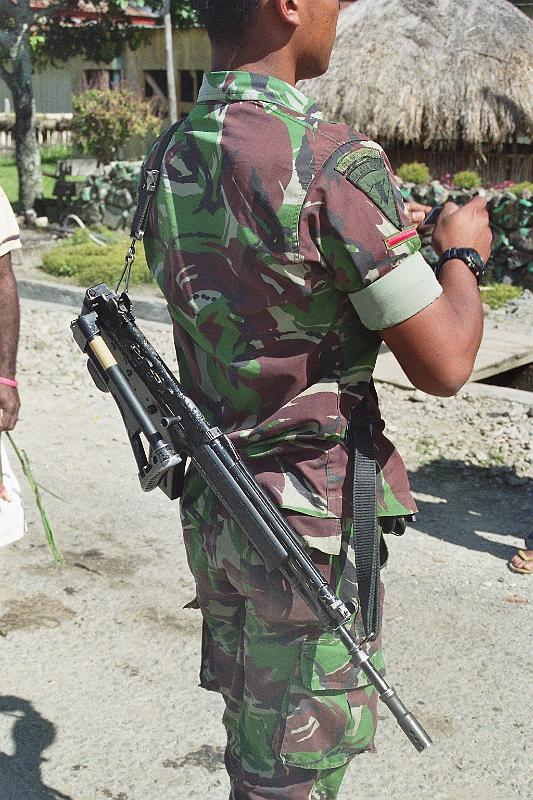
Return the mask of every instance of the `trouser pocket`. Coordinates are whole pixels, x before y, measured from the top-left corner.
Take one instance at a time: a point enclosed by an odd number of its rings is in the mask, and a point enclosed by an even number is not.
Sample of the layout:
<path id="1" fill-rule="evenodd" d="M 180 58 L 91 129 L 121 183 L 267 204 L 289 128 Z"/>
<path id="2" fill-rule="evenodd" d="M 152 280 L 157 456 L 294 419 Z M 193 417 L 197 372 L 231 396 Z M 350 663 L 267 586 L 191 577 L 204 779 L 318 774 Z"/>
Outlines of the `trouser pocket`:
<path id="1" fill-rule="evenodd" d="M 325 634 L 315 640 L 303 642 L 300 661 L 291 680 L 285 700 L 283 713 L 279 721 L 274 737 L 274 747 L 285 764 L 311 769 L 323 770 L 341 766 L 359 752 L 372 749 L 377 717 L 376 711 L 377 693 L 366 677 L 349 659 L 345 646 L 330 634 Z M 383 667 L 382 653 L 379 649 L 372 657 L 373 664 L 380 671 Z"/>

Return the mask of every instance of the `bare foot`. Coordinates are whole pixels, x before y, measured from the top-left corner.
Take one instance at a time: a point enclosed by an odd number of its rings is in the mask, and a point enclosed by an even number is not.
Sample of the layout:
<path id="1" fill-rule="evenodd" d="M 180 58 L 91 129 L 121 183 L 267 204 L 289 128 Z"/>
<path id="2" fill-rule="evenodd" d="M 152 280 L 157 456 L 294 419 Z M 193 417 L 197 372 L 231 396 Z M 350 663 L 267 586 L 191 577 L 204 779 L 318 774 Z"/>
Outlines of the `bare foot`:
<path id="1" fill-rule="evenodd" d="M 533 550 L 521 550 L 512 557 L 510 562 L 510 566 L 515 568 L 515 570 L 519 570 L 522 574 L 533 574 Z"/>

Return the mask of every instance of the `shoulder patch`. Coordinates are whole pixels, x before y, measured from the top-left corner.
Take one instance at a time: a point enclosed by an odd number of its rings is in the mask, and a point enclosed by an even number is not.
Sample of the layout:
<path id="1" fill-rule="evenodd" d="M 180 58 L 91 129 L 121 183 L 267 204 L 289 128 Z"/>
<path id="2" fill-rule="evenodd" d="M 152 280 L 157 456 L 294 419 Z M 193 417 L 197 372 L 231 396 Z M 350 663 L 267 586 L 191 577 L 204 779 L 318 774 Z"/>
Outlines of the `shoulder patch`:
<path id="1" fill-rule="evenodd" d="M 335 167 L 336 171 L 344 175 L 346 175 L 352 166 L 356 165 L 362 160 L 368 158 L 376 158 L 381 159 L 381 154 L 377 149 L 373 148 L 364 147 L 345 154 L 339 158 Z"/>
<path id="2" fill-rule="evenodd" d="M 355 186 L 367 195 L 371 200 L 396 227 L 402 228 L 402 222 L 389 173 L 380 152 L 372 148 L 363 148 L 346 154 L 338 160 L 335 169 L 342 174 Z"/>

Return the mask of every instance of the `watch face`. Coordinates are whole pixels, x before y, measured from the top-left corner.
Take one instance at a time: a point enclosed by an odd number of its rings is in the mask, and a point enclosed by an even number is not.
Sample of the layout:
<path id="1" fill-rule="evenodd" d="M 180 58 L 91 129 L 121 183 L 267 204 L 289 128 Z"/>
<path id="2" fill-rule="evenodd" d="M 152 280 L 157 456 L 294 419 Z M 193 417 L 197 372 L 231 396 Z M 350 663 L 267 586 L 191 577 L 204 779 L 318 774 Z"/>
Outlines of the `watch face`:
<path id="1" fill-rule="evenodd" d="M 468 258 L 472 265 L 480 271 L 484 270 L 484 263 L 479 253 L 472 249 L 467 249 L 465 254 Z"/>
<path id="2" fill-rule="evenodd" d="M 468 267 L 475 276 L 478 284 L 478 286 L 485 274 L 485 264 L 479 253 L 474 248 L 451 248 L 442 255 L 436 270 L 437 279 L 439 278 L 440 270 L 442 266 L 447 260 L 456 259 L 462 260 Z"/>

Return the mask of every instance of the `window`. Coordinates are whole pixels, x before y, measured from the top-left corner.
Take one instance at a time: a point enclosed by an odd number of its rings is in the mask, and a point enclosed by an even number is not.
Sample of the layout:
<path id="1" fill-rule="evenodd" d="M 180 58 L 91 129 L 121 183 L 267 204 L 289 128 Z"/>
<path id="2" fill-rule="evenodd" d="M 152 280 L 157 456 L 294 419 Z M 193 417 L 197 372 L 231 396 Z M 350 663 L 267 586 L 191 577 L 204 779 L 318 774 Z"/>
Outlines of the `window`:
<path id="1" fill-rule="evenodd" d="M 194 71 L 190 70 L 180 70 L 180 101 L 186 103 L 195 103 L 203 78 L 203 71 L 199 70 Z"/>
<path id="2" fill-rule="evenodd" d="M 168 101 L 168 86 L 166 70 L 145 70 L 144 73 L 145 82 L 144 89 L 145 96 L 149 98 L 154 97 L 161 101 Z"/>
<path id="3" fill-rule="evenodd" d="M 195 83 L 193 73 L 188 70 L 180 70 L 180 98 L 182 102 L 194 102 L 195 98 Z"/>

